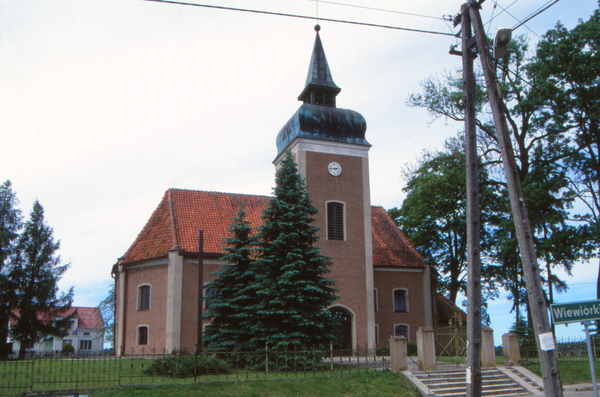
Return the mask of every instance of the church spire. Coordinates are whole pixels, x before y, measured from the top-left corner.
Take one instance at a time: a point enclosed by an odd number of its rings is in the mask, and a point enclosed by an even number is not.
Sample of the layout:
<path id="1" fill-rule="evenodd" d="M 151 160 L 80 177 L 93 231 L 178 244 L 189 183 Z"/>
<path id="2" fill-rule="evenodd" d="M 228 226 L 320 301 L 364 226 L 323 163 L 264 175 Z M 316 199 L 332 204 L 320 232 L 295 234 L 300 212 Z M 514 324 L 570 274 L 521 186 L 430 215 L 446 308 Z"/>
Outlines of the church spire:
<path id="1" fill-rule="evenodd" d="M 305 86 L 302 92 L 298 98 L 298 100 L 311 104 L 332 107 L 336 107 L 335 98 L 341 90 L 333 81 L 331 74 L 319 35 L 320 25 L 315 25 L 316 37 Z"/>

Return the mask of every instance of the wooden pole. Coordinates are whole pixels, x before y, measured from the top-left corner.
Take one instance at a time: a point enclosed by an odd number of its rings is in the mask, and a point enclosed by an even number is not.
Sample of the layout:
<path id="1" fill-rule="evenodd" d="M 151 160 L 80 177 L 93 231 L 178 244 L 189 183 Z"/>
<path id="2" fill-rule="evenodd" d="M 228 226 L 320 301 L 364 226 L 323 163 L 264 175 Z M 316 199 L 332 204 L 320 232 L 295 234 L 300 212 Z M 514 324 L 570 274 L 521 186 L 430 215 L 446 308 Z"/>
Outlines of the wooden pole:
<path id="1" fill-rule="evenodd" d="M 488 43 L 480 16 L 478 4 L 473 0 L 468 0 L 468 6 L 486 83 L 488 98 L 492 111 L 498 140 L 502 155 L 503 164 L 510 197 L 513 218 L 515 225 L 526 284 L 529 305 L 532 316 L 533 325 L 543 379 L 545 396 L 563 397 L 558 369 L 556 352 L 549 320 L 547 303 L 544 297 L 531 228 L 525 203 L 521 183 L 518 174 L 511 141 L 506 121 L 503 115 L 505 108 L 497 89 L 495 67 L 489 53 Z"/>
<path id="2" fill-rule="evenodd" d="M 203 297 L 203 259 L 204 255 L 203 244 L 203 230 L 199 230 L 199 234 L 198 238 L 199 244 L 198 272 L 198 293 L 197 322 L 197 351 L 202 352 L 203 350 L 202 336 L 203 332 L 202 327 L 203 323 L 202 319 Z"/>
<path id="3" fill-rule="evenodd" d="M 467 277 L 467 335 L 468 347 L 467 351 L 466 392 L 467 397 L 481 397 L 482 393 L 481 356 L 482 326 L 481 321 L 481 300 L 480 229 L 479 187 L 478 174 L 477 136 L 475 116 L 476 86 L 473 68 L 474 56 L 469 44 L 471 37 L 471 24 L 467 4 L 461 5 L 462 35 L 463 88 L 465 100 L 466 183 L 467 211 L 467 258 L 468 262 Z"/>

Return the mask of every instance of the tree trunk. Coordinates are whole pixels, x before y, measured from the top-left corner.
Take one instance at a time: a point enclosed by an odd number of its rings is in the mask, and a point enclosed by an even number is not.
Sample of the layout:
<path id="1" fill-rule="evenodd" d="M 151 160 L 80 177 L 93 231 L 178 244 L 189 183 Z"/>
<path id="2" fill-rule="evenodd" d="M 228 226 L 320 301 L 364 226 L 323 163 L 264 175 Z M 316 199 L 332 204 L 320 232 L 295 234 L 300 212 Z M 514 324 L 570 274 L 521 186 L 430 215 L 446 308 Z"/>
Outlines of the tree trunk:
<path id="1" fill-rule="evenodd" d="M 22 340 L 20 342 L 20 346 L 18 358 L 19 360 L 23 360 L 25 357 L 27 342 L 28 341 Z"/>

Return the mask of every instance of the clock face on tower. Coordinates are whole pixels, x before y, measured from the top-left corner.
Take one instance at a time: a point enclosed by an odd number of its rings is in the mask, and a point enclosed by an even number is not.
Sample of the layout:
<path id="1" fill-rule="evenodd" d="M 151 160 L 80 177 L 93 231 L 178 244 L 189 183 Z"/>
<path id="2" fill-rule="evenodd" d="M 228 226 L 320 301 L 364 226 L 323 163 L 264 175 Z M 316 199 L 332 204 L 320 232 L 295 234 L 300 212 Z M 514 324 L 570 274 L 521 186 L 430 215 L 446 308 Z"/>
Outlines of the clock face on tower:
<path id="1" fill-rule="evenodd" d="M 337 176 L 341 174 L 342 170 L 341 166 L 336 162 L 331 162 L 328 167 L 328 169 L 329 173 L 333 176 Z"/>

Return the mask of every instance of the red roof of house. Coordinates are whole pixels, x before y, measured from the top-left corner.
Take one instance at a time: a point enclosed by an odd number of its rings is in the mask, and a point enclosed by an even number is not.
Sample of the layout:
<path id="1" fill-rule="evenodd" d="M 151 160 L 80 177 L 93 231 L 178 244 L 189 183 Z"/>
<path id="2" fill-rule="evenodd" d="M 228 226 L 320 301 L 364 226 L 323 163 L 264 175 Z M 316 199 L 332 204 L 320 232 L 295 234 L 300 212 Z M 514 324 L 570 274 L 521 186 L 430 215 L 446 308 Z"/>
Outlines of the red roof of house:
<path id="1" fill-rule="evenodd" d="M 93 329 L 101 329 L 104 327 L 101 313 L 99 309 L 94 307 L 71 307 L 66 313 L 55 313 L 51 314 L 46 312 L 39 312 L 37 315 L 38 320 L 51 321 L 54 316 L 69 316 L 77 309 L 78 328 Z M 19 310 L 15 308 L 12 313 L 14 317 L 19 317 Z"/>
<path id="2" fill-rule="evenodd" d="M 123 264 L 141 262 L 166 257 L 168 250 L 179 249 L 189 252 L 198 252 L 198 230 L 204 230 L 204 253 L 222 253 L 223 239 L 229 236 L 229 228 L 242 203 L 247 214 L 246 219 L 255 228 L 262 223 L 262 214 L 271 196 L 265 196 L 173 189 L 169 189 L 165 193 L 159 205 L 122 259 Z M 425 266 L 425 262 L 382 207 L 372 207 L 373 253 L 375 266 L 394 266 L 417 267 Z"/>

